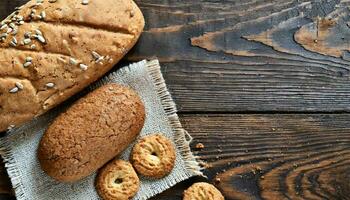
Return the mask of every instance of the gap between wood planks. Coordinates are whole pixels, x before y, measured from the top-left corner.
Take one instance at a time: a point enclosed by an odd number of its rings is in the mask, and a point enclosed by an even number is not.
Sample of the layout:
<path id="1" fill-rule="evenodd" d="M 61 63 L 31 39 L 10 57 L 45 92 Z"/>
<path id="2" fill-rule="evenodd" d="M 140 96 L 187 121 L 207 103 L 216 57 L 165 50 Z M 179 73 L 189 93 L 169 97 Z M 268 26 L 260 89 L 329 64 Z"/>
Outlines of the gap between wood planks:
<path id="1" fill-rule="evenodd" d="M 301 115 L 308 115 L 313 114 L 311 115 L 330 114 L 350 114 L 350 110 L 346 110 L 342 111 L 178 111 L 178 114 L 181 115 L 228 115 L 232 115 L 236 114 L 243 115 L 261 114 L 270 115 L 284 114 L 286 115 L 290 114 Z"/>
<path id="2" fill-rule="evenodd" d="M 204 115 L 182 114 L 180 118 L 184 126 L 193 137 L 192 150 L 204 161 L 207 168 L 205 172 L 211 182 L 223 191 L 227 199 L 349 199 L 350 195 L 350 145 L 350 114 L 277 114 L 273 115 L 269 114 L 212 114 Z M 197 142 L 204 144 L 204 149 L 196 149 Z"/>

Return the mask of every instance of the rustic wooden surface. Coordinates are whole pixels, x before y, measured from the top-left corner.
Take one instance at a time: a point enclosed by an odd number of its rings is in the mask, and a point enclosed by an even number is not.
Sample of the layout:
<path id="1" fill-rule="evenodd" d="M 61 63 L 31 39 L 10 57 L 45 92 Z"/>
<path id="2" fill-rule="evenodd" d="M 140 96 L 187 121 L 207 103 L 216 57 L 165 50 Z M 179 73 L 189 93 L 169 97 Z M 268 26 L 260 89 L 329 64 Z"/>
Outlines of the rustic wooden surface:
<path id="1" fill-rule="evenodd" d="M 163 73 L 169 88 L 179 108 L 182 124 L 194 138 L 192 147 L 196 154 L 207 163 L 205 173 L 208 177 L 208 181 L 215 184 L 224 194 L 227 199 L 350 199 L 350 88 L 350 17 L 349 0 L 226 0 L 219 1 L 209 0 L 136 0 L 146 18 L 146 28 L 138 44 L 128 55 L 124 62 L 136 61 L 156 57 L 161 61 Z M 195 182 L 204 179 L 194 178 L 182 183 L 154 198 L 180 200 L 182 191 Z M 4 17 L 14 8 L 27 0 L 1 0 L 0 5 L 0 18 Z M 0 168 L 0 191 L 7 200 L 13 198 L 8 180 L 2 168 Z M 193 146 L 200 142 L 206 147 L 200 151 Z"/>

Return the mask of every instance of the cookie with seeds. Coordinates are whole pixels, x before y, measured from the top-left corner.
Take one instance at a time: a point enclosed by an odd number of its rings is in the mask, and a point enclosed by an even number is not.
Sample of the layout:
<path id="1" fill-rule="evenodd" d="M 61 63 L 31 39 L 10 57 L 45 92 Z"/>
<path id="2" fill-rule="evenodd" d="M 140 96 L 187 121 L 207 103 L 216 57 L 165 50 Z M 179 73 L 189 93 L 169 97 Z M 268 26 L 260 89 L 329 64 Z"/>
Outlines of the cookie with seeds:
<path id="1" fill-rule="evenodd" d="M 136 194 L 139 189 L 140 182 L 138 177 L 134 169 L 130 163 L 126 161 L 122 160 L 115 159 L 109 163 L 99 171 L 96 181 L 96 189 L 101 198 L 105 200 L 127 200 L 132 198 Z"/>
<path id="2" fill-rule="evenodd" d="M 224 197 L 219 190 L 212 185 L 208 183 L 203 182 L 199 182 L 194 184 L 186 190 L 184 191 L 184 195 L 183 200 L 197 200 L 201 199 L 210 200 L 224 200 Z"/>
<path id="3" fill-rule="evenodd" d="M 131 161 L 134 167 L 138 173 L 147 177 L 154 178 L 160 178 L 164 177 L 169 174 L 172 170 L 174 166 L 176 157 L 175 150 L 174 146 L 170 140 L 164 136 L 160 134 L 155 134 L 144 137 L 140 140 L 133 148 L 131 156 Z"/>

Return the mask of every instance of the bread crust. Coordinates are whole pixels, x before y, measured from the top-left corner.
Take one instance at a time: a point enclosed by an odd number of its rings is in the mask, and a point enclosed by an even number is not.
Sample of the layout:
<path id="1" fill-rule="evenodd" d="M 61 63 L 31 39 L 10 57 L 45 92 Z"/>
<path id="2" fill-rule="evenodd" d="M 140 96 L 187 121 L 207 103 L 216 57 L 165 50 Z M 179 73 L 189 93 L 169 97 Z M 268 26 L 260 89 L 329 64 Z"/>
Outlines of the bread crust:
<path id="1" fill-rule="evenodd" d="M 41 167 L 47 174 L 58 181 L 67 182 L 73 182 L 81 179 L 91 174 L 120 153 L 138 136 L 144 124 L 145 118 L 145 108 L 139 96 L 131 89 L 115 84 L 107 84 L 95 90 L 79 100 L 65 112 L 59 115 L 52 123 L 44 134 L 40 142 L 38 149 L 38 156 Z"/>
<path id="2" fill-rule="evenodd" d="M 144 19 L 140 10 L 132 0 L 117 0 L 89 1 L 88 5 L 83 5 L 81 0 L 58 0 L 54 3 L 44 0 L 42 4 L 37 4 L 37 0 L 31 0 L 0 24 L 0 104 L 0 132 L 5 130 L 12 125 L 19 125 L 31 119 L 44 113 L 78 92 L 110 70 L 134 45 L 138 39 L 144 27 Z"/>

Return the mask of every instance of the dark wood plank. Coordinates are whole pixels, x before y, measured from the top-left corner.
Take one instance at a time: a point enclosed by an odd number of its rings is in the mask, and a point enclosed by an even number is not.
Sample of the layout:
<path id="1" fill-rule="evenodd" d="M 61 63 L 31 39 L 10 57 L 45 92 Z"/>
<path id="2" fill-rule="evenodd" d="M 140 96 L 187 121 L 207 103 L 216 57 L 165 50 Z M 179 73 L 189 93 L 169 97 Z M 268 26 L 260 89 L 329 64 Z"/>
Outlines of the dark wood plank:
<path id="1" fill-rule="evenodd" d="M 349 18 L 348 1 L 259 0 L 239 1 L 165 1 L 143 0 L 138 2 L 145 14 L 147 26 L 143 35 L 137 46 L 126 59 L 134 61 L 155 56 L 161 60 L 166 80 L 181 111 L 218 111 L 222 112 L 267 111 L 318 111 L 331 112 L 349 111 L 349 58 L 348 53 L 349 29 L 348 24 Z"/>
<path id="2" fill-rule="evenodd" d="M 227 199 L 350 199 L 350 128 L 349 123 L 350 115 L 296 115 L 280 114 L 278 115 L 188 115 L 182 116 L 182 122 L 194 138 L 193 148 L 197 142 L 204 143 L 205 149 L 196 152 L 208 164 L 208 168 L 205 172 L 209 178 L 225 195 Z"/>
<path id="3" fill-rule="evenodd" d="M 350 114 L 314 114 L 292 115 L 287 114 L 269 115 L 182 115 L 181 119 L 184 126 L 194 138 L 192 149 L 206 164 L 207 168 L 204 172 L 208 177 L 210 182 L 215 184 L 225 195 L 227 200 L 234 199 L 333 199 L 345 200 L 350 199 Z M 178 185 L 155 198 L 161 200 L 165 199 L 180 200 L 184 189 L 193 183 L 202 179 L 192 179 Z M 195 148 L 197 143 L 204 143 L 204 149 L 200 150 Z"/>
<path id="4" fill-rule="evenodd" d="M 12 12 L 13 12 L 15 7 L 18 7 L 29 1 L 30 0 L 2 0 L 0 3 L 0 19 L 3 19 Z"/>
<path id="5" fill-rule="evenodd" d="M 17 199 L 13 196 L 12 196 L 5 194 L 0 194 L 0 200 L 15 200 Z"/>
<path id="6" fill-rule="evenodd" d="M 349 56 L 348 1 L 265 0 L 189 1 L 179 1 L 143 0 L 138 2 L 145 14 L 147 25 L 144 33 L 138 44 L 127 57 L 125 61 L 133 61 L 156 56 L 162 61 L 164 75 L 171 91 L 181 111 L 185 112 L 198 111 L 242 112 L 251 111 L 302 111 L 349 112 Z M 206 147 L 197 153 L 210 165 L 205 172 L 214 184 L 216 177 L 221 179 L 216 183 L 229 199 L 260 199 L 268 197 L 278 199 L 349 199 L 349 145 L 349 115 L 217 115 L 203 116 L 184 115 L 183 123 L 195 138 L 194 144 L 201 141 Z M 181 199 L 181 192 L 195 180 L 191 180 L 160 195 L 154 199 Z M 4 17 L 15 7 L 26 0 L 2 0 L 0 4 L 0 17 Z M 0 192 L 11 193 L 6 175 L 0 171 Z"/>
<path id="7" fill-rule="evenodd" d="M 11 183 L 6 172 L 6 170 L 1 158 L 0 159 L 0 194 L 12 196 L 13 194 Z"/>

